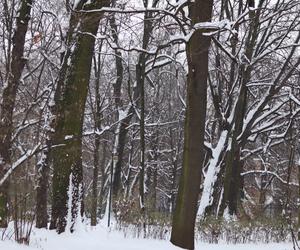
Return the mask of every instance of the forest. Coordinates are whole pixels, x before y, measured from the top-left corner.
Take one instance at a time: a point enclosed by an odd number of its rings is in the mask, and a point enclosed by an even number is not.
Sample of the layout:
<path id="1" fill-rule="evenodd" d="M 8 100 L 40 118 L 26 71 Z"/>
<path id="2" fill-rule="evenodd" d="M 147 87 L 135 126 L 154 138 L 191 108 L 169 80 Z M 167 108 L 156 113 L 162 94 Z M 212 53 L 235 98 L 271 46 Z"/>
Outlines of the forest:
<path id="1" fill-rule="evenodd" d="M 240 250 L 252 243 L 275 244 L 271 250 L 300 249 L 300 101 L 300 0 L 38 0 L 0 0 L 0 249 L 17 250 L 24 244 L 35 249 L 60 249 L 59 243 L 50 245 L 51 240 L 68 238 L 70 242 L 83 232 L 82 246 L 69 245 L 61 250 L 81 249 L 95 238 L 111 233 L 111 239 L 101 247 L 91 246 L 87 249 L 126 249 L 121 244 L 112 248 L 111 244 L 129 241 L 129 249 L 145 249 L 148 243 L 134 239 L 148 239 L 150 244 L 167 244 L 148 248 L 169 250 L 174 248 L 214 250 L 226 249 L 224 242 L 232 249 Z"/>

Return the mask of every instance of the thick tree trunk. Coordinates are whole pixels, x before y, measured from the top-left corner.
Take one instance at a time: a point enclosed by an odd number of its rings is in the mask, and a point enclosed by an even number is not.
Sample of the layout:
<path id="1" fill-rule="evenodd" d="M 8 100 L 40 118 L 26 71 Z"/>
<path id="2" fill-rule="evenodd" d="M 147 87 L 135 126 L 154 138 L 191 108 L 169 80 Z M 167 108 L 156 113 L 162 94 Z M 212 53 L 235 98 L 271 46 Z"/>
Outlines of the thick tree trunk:
<path id="1" fill-rule="evenodd" d="M 11 163 L 11 154 L 13 123 L 13 112 L 20 79 L 25 65 L 26 60 L 23 56 L 24 52 L 25 38 L 28 27 L 32 5 L 32 0 L 22 0 L 20 9 L 19 10 L 16 25 L 16 29 L 13 38 L 13 45 L 12 54 L 8 76 L 7 85 L 4 90 L 2 99 L 0 119 L 0 181 L 9 168 Z M 0 227 L 6 227 L 8 214 L 7 208 L 8 198 L 8 188 L 9 184 L 7 179 L 0 187 Z"/>
<path id="2" fill-rule="evenodd" d="M 72 206 L 70 226 L 71 231 L 80 213 L 82 194 L 82 133 L 85 105 L 87 96 L 91 67 L 93 53 L 94 51 L 95 39 L 102 14 L 96 13 L 76 13 L 74 12 L 71 17 L 67 40 L 68 50 L 66 53 L 58 81 L 57 108 L 54 137 L 51 156 L 53 163 L 53 192 L 52 213 L 50 229 L 56 229 L 59 233 L 64 232 L 67 224 L 68 204 Z M 109 5 L 110 1 L 95 0 L 88 4 L 81 0 L 76 7 L 77 10 L 83 9 L 87 10 L 98 9 Z"/>
<path id="3" fill-rule="evenodd" d="M 242 164 L 240 160 L 240 150 L 239 146 L 236 141 L 232 141 L 231 148 L 227 153 L 225 157 L 225 172 L 224 183 L 223 187 L 222 202 L 218 214 L 219 216 L 223 216 L 225 209 L 228 208 L 228 213 L 231 215 L 236 215 L 238 211 L 238 204 L 239 206 L 242 190 L 242 184 L 241 175 Z"/>
<path id="4" fill-rule="evenodd" d="M 125 118 L 120 121 L 119 128 L 118 130 L 117 128 L 117 136 L 116 134 L 117 139 L 116 152 L 115 151 L 116 156 L 116 160 L 114 168 L 113 187 L 113 197 L 118 197 L 121 187 L 121 173 L 124 155 L 125 146 L 126 142 L 126 138 L 128 131 L 127 127 L 128 127 L 134 113 L 134 109 L 132 105 L 130 104 L 129 103 L 130 106 L 127 113 Z M 135 92 L 138 92 L 137 88 L 136 90 L 135 88 Z"/>
<path id="5" fill-rule="evenodd" d="M 221 113 L 221 99 L 223 94 L 227 96 L 227 111 L 225 116 L 228 118 L 232 109 L 232 105 L 234 102 L 233 96 L 231 92 L 236 78 L 237 69 L 238 65 L 236 61 L 232 60 L 230 64 L 229 81 L 224 81 L 223 75 L 220 73 L 221 67 L 220 54 L 217 54 L 216 59 L 216 65 L 218 69 L 217 78 L 218 86 L 213 85 L 212 81 L 209 81 L 214 105 L 215 107 L 215 121 L 212 128 L 212 139 L 213 144 L 218 144 L 220 137 L 224 132 L 224 131 L 229 129 L 226 120 L 223 119 Z M 220 207 L 220 199 L 222 198 L 224 189 L 223 187 L 224 181 L 224 172 L 225 158 L 227 147 L 227 141 L 223 146 L 219 154 L 218 160 L 214 167 L 219 169 L 215 174 L 216 178 L 211 178 L 212 183 L 208 184 L 214 188 L 212 188 L 211 201 L 208 203 L 206 202 L 205 206 L 201 208 L 200 215 L 203 216 L 215 216 L 219 213 Z M 229 20 L 234 20 L 234 13 L 232 13 L 229 7 L 230 1 L 226 0 L 222 0 L 221 8 L 220 13 L 220 21 L 226 18 Z M 235 33 L 230 40 L 231 46 L 231 54 L 236 55 L 238 40 L 239 26 L 238 24 L 234 27 L 236 32 Z M 238 12 L 238 16 L 240 16 L 242 12 L 244 4 L 243 1 L 239 1 Z M 208 160 L 214 160 L 212 158 Z M 201 200 L 200 204 L 203 202 Z"/>
<path id="6" fill-rule="evenodd" d="M 243 181 L 241 175 L 243 164 L 240 159 L 240 154 L 242 145 L 239 137 L 242 131 L 244 119 L 246 113 L 247 103 L 247 83 L 251 80 L 252 68 L 248 62 L 244 62 L 240 69 L 240 90 L 236 106 L 234 111 L 234 123 L 231 130 L 230 150 L 226 152 L 225 161 L 224 194 L 223 192 L 221 206 L 219 212 L 219 216 L 222 216 L 227 207 L 230 215 L 236 215 L 238 212 L 238 208 L 242 195 L 242 185 Z M 251 63 L 258 34 L 259 24 L 260 10 L 255 11 L 250 9 L 249 13 L 250 19 L 250 26 L 245 46 L 245 56 Z"/>
<path id="7" fill-rule="evenodd" d="M 50 106 L 48 124 L 46 124 L 47 131 L 46 132 L 47 135 L 45 148 L 43 150 L 41 154 L 41 158 L 37 165 L 37 174 L 38 174 L 37 178 L 36 199 L 36 228 L 48 228 L 48 211 L 47 207 L 48 203 L 48 197 L 49 179 L 50 169 L 51 161 L 50 163 L 51 149 L 51 144 L 53 140 L 53 131 L 49 128 L 54 127 L 53 124 L 55 121 L 54 116 L 55 118 L 55 109 L 51 110 L 54 106 Z M 63 61 L 60 62 L 63 63 Z M 58 93 L 55 94 L 58 95 Z M 62 58 L 63 60 L 63 55 Z"/>
<path id="8" fill-rule="evenodd" d="M 183 165 L 180 181 L 175 210 L 173 218 L 171 240 L 171 242 L 177 246 L 189 249 L 194 249 L 194 230 L 198 199 L 200 190 L 201 176 L 201 172 L 204 159 L 204 140 L 207 94 L 208 66 L 209 55 L 210 37 L 202 35 L 203 30 L 195 30 L 187 45 L 187 54 L 189 70 L 188 75 L 187 98 L 187 103 L 184 140 Z M 211 22 L 213 1 L 204 1 L 196 0 L 190 10 L 193 24 L 201 22 Z"/>

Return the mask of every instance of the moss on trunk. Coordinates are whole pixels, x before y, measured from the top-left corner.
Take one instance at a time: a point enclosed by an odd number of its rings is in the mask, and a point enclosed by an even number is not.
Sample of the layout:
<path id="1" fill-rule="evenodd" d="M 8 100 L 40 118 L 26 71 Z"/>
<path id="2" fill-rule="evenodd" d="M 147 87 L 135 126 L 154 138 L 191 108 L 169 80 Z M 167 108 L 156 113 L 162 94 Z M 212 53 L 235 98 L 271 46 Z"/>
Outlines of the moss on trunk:
<path id="1" fill-rule="evenodd" d="M 55 229 L 60 233 L 65 231 L 67 221 L 66 220 L 68 209 L 67 203 L 68 199 L 72 199 L 72 203 L 71 214 L 72 212 L 71 232 L 77 217 L 83 212 L 79 210 L 81 202 L 82 190 L 82 132 L 85 106 L 88 90 L 93 52 L 94 52 L 95 38 L 102 15 L 98 13 L 74 13 L 71 18 L 69 27 L 67 45 L 68 43 L 68 50 L 65 56 L 60 75 L 56 96 L 56 117 L 51 156 L 53 163 L 53 194 L 52 215 L 50 228 Z M 109 1 L 93 1 L 91 4 L 85 5 L 84 9 L 91 9 L 109 6 Z M 71 185 L 72 191 L 71 197 L 68 197 L 68 192 Z M 83 6 L 79 3 L 77 7 Z"/>
<path id="2" fill-rule="evenodd" d="M 187 54 L 189 70 L 188 74 L 187 99 L 187 103 L 185 123 L 184 138 L 183 166 L 179 186 L 172 226 L 171 242 L 177 246 L 189 249 L 194 249 L 194 230 L 198 199 L 200 190 L 201 174 L 204 158 L 204 137 L 206 110 L 208 67 L 208 58 L 210 43 L 210 37 L 202 35 L 203 30 L 198 30 L 194 32 L 187 45 Z M 211 21 L 212 9 L 213 1 L 203 1 L 197 0 L 190 9 L 193 24 L 201 22 L 207 22 Z"/>

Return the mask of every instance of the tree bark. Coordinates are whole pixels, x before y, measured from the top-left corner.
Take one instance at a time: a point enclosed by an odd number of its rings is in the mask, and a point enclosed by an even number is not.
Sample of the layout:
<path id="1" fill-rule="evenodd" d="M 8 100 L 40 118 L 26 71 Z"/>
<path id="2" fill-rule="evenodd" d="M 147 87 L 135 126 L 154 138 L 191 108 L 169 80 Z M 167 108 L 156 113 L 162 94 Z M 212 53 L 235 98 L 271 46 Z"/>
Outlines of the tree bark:
<path id="1" fill-rule="evenodd" d="M 32 0 L 22 0 L 20 9 L 19 10 L 16 25 L 16 29 L 13 38 L 13 42 L 12 55 L 8 74 L 7 85 L 4 89 L 1 107 L 0 122 L 0 181 L 10 167 L 11 161 L 11 155 L 13 124 L 13 112 L 17 93 L 21 77 L 26 61 L 27 60 L 23 57 L 24 51 L 25 39 L 28 28 L 28 24 L 30 20 L 30 16 L 32 5 Z M 8 212 L 7 208 L 8 198 L 8 193 L 9 181 L 7 180 L 0 187 L 0 227 L 7 227 Z"/>
<path id="2" fill-rule="evenodd" d="M 177 246 L 188 249 L 194 249 L 194 230 L 198 198 L 200 190 L 201 176 L 201 172 L 204 159 L 204 139 L 206 114 L 207 94 L 208 66 L 210 41 L 210 37 L 202 35 L 203 30 L 195 30 L 187 44 L 187 54 L 189 70 L 188 72 L 187 95 L 187 103 L 184 134 L 183 166 L 179 186 L 175 210 L 173 218 L 172 227 L 171 242 Z M 211 22 L 213 1 L 204 1 L 196 0 L 190 8 L 190 13 L 193 25 L 200 22 Z"/>
<path id="3" fill-rule="evenodd" d="M 57 112 L 52 147 L 51 158 L 53 162 L 53 190 L 52 213 L 50 229 L 55 229 L 60 233 L 65 231 L 67 222 L 66 218 L 68 214 L 68 202 L 71 206 L 71 222 L 70 229 L 73 231 L 74 224 L 82 210 L 82 181 L 82 131 L 85 107 L 90 77 L 91 66 L 95 42 L 95 37 L 97 33 L 102 14 L 98 13 L 76 13 L 74 12 L 71 17 L 69 27 L 67 42 L 68 47 L 59 77 L 56 96 L 57 100 L 56 104 Z M 110 1 L 95 0 L 88 4 L 81 0 L 76 7 L 76 11 L 98 9 L 109 6 Z"/>

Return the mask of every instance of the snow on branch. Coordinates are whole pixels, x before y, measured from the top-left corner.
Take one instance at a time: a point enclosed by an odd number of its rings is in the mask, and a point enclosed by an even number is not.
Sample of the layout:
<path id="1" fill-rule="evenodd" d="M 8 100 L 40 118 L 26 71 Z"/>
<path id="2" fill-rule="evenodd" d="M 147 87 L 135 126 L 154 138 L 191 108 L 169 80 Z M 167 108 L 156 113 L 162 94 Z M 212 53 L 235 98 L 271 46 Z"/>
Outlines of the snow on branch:
<path id="1" fill-rule="evenodd" d="M 220 21 L 210 22 L 200 22 L 195 24 L 194 27 L 195 30 L 220 30 L 225 28 L 226 29 L 230 30 L 231 28 L 231 23 L 228 19 L 224 19 Z"/>
<path id="2" fill-rule="evenodd" d="M 265 170 L 253 170 L 249 171 L 241 173 L 241 177 L 242 176 L 253 174 L 267 174 L 272 175 L 278 179 L 278 180 L 284 184 L 289 185 L 296 186 L 294 187 L 299 187 L 299 184 L 297 183 L 292 182 L 288 182 L 282 179 L 276 172 Z"/>
<path id="3" fill-rule="evenodd" d="M 0 186 L 4 185 L 3 184 L 16 169 L 22 164 L 26 161 L 30 159 L 33 156 L 40 150 L 41 144 L 36 145 L 33 149 L 29 150 L 23 155 L 15 162 L 14 162 L 8 170 L 0 181 Z"/>

